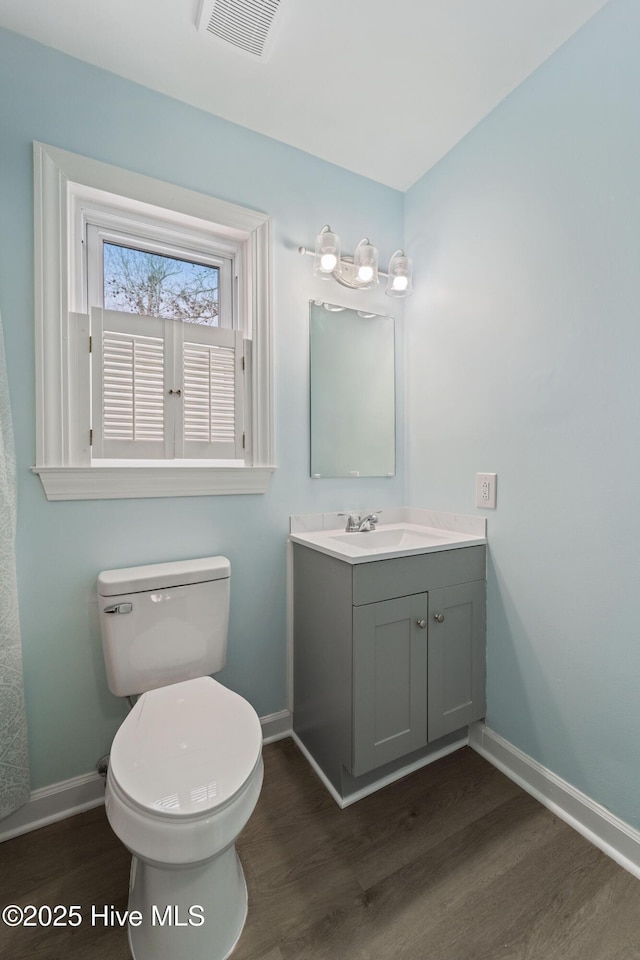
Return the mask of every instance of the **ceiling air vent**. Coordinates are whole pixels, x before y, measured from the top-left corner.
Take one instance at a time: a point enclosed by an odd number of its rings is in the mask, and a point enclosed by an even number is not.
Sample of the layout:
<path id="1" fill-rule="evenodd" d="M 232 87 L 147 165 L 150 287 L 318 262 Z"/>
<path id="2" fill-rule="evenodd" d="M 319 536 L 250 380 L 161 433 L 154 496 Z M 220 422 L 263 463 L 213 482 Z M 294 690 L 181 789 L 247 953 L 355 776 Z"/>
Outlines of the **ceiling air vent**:
<path id="1" fill-rule="evenodd" d="M 275 35 L 274 22 L 278 20 L 279 11 L 285 0 L 202 0 L 196 25 L 200 31 L 213 35 L 240 50 L 264 60 L 272 46 Z"/>

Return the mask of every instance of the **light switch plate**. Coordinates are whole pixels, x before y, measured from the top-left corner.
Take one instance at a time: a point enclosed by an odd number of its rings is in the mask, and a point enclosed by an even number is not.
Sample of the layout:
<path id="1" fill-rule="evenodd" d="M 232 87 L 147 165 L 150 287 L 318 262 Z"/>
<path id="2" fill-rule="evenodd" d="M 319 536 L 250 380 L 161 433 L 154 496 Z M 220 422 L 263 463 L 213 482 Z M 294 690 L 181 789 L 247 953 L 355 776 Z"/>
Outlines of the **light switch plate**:
<path id="1" fill-rule="evenodd" d="M 492 509 L 496 509 L 496 497 L 497 473 L 476 473 L 476 506 L 481 508 Z"/>

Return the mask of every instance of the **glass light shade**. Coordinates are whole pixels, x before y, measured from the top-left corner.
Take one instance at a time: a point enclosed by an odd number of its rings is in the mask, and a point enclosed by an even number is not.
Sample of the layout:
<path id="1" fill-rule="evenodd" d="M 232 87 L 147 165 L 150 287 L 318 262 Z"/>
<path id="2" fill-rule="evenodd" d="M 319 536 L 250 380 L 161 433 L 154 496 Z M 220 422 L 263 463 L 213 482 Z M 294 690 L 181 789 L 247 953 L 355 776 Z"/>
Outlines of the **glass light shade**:
<path id="1" fill-rule="evenodd" d="M 390 296 L 399 298 L 409 296 L 412 292 L 412 264 L 410 259 L 406 256 L 402 250 L 398 250 L 392 256 L 389 264 L 387 285 L 385 293 Z"/>
<path id="2" fill-rule="evenodd" d="M 316 276 L 328 278 L 338 266 L 340 261 L 340 241 L 338 236 L 332 232 L 327 224 L 322 230 L 316 239 L 313 267 L 315 277 Z"/>
<path id="3" fill-rule="evenodd" d="M 376 248 L 370 244 L 368 239 L 364 239 L 357 245 L 354 255 L 354 283 L 361 288 L 368 288 L 378 284 L 378 252 Z"/>

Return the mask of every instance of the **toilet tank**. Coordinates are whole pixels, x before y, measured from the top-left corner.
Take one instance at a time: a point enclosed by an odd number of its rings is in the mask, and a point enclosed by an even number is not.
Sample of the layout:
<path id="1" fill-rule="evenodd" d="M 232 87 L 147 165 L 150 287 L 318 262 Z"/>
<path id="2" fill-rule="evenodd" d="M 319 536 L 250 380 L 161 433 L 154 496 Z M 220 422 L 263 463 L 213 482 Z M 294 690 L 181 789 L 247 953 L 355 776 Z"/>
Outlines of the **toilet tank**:
<path id="1" fill-rule="evenodd" d="M 229 609 L 230 563 L 226 557 L 217 556 L 198 559 L 104 571 L 98 575 L 98 602 L 103 650 L 109 689 L 117 696 L 129 696 L 174 683 L 216 673 L 225 665 Z"/>

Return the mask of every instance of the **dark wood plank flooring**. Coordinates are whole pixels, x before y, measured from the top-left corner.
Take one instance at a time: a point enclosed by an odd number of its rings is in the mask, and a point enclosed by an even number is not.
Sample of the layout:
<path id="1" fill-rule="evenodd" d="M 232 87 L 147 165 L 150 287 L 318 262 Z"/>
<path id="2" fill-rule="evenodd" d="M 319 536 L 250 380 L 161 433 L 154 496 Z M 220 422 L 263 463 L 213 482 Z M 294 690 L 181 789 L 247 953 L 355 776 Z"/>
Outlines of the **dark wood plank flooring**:
<path id="1" fill-rule="evenodd" d="M 257 809 L 237 844 L 250 891 L 249 919 L 232 960 L 640 960 L 640 883 L 469 749 L 460 750 L 341 812 L 289 739 L 265 747 L 265 782 Z M 0 923 L 0 957 L 10 960 L 130 960 L 125 930 L 92 925 L 86 921 L 93 904 L 126 910 L 129 856 L 111 832 L 101 807 L 0 845 L 0 904 L 81 904 L 85 921 L 77 928 L 10 929 Z"/>

